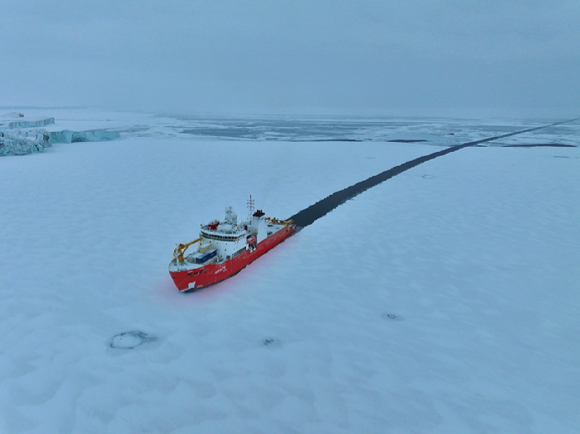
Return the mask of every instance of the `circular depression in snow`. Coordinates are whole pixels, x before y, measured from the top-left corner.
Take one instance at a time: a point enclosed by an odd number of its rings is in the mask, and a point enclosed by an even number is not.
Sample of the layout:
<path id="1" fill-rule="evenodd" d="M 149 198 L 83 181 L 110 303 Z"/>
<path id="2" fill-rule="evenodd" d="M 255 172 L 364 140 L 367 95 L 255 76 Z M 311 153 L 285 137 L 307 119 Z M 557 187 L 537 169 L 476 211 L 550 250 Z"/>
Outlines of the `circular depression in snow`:
<path id="1" fill-rule="evenodd" d="M 132 349 L 144 343 L 156 341 L 157 337 L 149 335 L 146 333 L 139 331 L 130 331 L 126 332 L 120 333 L 112 337 L 110 344 L 110 347 L 114 348 L 125 349 Z"/>

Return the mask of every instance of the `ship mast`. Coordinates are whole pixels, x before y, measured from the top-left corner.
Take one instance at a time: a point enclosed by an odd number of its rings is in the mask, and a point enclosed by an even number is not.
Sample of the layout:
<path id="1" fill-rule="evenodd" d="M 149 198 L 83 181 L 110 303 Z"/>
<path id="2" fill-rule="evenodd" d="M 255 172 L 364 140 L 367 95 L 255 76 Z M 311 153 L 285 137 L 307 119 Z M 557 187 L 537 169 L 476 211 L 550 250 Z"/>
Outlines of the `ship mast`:
<path id="1" fill-rule="evenodd" d="M 250 197 L 247 201 L 248 215 L 247 221 L 250 222 L 251 222 L 255 209 L 255 205 L 254 200 L 253 201 L 251 194 Z"/>

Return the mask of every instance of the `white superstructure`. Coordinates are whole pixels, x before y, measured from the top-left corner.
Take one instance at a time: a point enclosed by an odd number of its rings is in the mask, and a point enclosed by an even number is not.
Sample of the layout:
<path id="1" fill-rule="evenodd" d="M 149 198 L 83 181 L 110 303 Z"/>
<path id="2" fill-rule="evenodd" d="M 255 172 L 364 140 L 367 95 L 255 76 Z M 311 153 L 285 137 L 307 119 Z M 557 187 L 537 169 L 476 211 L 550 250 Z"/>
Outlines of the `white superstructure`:
<path id="1" fill-rule="evenodd" d="M 265 240 L 270 236 L 284 227 L 288 228 L 291 223 L 265 217 L 263 210 L 253 211 L 253 201 L 250 196 L 248 203 L 249 214 L 248 221 L 239 223 L 237 215 L 230 205 L 225 210 L 226 216 L 223 221 L 216 220 L 201 226 L 199 238 L 187 244 L 178 244 L 174 252 L 174 260 L 170 265 L 170 271 L 194 270 L 202 268 L 209 264 L 219 264 L 234 258 L 245 252 L 252 253 L 258 248 L 258 244 Z M 197 250 L 185 256 L 185 250 L 196 243 Z"/>
<path id="2" fill-rule="evenodd" d="M 247 246 L 246 238 L 248 234 L 244 226 L 240 226 L 237 221 L 237 216 L 234 212 L 231 206 L 226 208 L 226 215 L 223 222 L 219 222 L 215 221 L 206 225 L 201 225 L 199 251 L 204 253 L 211 249 L 217 249 L 217 262 L 229 259 L 236 256 L 246 250 Z"/>

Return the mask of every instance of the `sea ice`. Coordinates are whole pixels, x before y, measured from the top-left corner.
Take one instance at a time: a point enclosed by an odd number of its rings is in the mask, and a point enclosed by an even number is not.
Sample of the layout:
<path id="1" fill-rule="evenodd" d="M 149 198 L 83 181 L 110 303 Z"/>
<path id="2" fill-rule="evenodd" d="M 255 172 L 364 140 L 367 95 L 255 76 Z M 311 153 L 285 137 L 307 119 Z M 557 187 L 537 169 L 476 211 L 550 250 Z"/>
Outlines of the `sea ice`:
<path id="1" fill-rule="evenodd" d="M 57 144 L 41 155 L 0 160 L 0 433 L 215 432 L 398 433 L 579 432 L 580 332 L 577 316 L 580 306 L 580 225 L 580 148 L 467 148 L 424 163 L 358 195 L 273 249 L 239 274 L 215 286 L 190 294 L 178 294 L 166 270 L 176 243 L 195 239 L 201 222 L 209 221 L 229 204 L 241 211 L 249 193 L 270 216 L 285 218 L 340 190 L 385 170 L 434 151 L 433 144 L 210 140 L 179 133 L 194 121 L 144 115 L 61 110 L 58 117 L 69 130 L 114 129 L 124 131 L 123 140 L 85 145 Z M 487 130 L 484 123 L 464 126 L 460 136 L 476 140 Z M 158 339 L 131 349 L 110 348 L 111 343 L 135 344 L 155 335 Z M 578 123 L 557 132 L 571 142 L 578 136 Z"/>

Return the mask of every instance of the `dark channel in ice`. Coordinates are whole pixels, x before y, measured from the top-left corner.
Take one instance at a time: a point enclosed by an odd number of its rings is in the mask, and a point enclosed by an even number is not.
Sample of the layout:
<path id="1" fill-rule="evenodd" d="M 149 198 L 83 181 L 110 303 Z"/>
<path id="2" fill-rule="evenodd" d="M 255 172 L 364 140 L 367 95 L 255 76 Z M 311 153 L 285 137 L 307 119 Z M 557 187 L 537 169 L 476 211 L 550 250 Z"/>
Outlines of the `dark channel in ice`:
<path id="1" fill-rule="evenodd" d="M 455 152 L 467 147 L 475 146 L 480 144 L 516 135 L 551 127 L 576 120 L 578 119 L 573 119 L 518 131 L 469 142 L 458 145 L 414 159 L 380 173 L 358 183 L 344 189 L 336 192 L 292 216 L 287 220 L 292 219 L 297 226 L 299 230 L 310 225 L 342 204 L 369 189 L 378 185 L 391 178 L 430 160 Z"/>
<path id="2" fill-rule="evenodd" d="M 543 144 L 517 144 L 505 145 L 502 147 L 510 147 L 517 148 L 519 147 L 524 148 L 545 147 L 563 147 L 561 148 L 569 147 L 573 148 L 577 146 L 568 144 L 552 143 L 545 143 Z"/>

